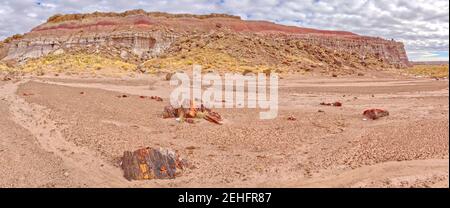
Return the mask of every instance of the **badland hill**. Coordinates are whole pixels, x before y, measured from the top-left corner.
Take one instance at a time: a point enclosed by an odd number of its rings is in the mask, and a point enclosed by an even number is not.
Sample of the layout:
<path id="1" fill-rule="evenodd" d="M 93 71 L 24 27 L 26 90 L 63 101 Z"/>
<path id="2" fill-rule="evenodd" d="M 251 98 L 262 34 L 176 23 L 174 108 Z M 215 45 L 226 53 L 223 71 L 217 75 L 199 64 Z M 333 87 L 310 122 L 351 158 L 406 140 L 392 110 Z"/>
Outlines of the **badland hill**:
<path id="1" fill-rule="evenodd" d="M 104 64 L 121 67 L 127 70 L 137 70 L 144 72 L 179 70 L 190 68 L 194 64 L 200 64 L 206 69 L 238 71 L 253 71 L 276 70 L 282 72 L 304 72 L 313 71 L 323 73 L 354 73 L 359 70 L 365 70 L 389 68 L 401 68 L 409 66 L 403 43 L 376 37 L 369 37 L 343 31 L 331 31 L 280 25 L 264 21 L 247 21 L 235 16 L 220 14 L 200 15 L 159 13 L 140 10 L 134 10 L 121 13 L 103 13 L 55 15 L 49 18 L 47 22 L 34 28 L 30 32 L 5 39 L 0 45 L 0 61 L 27 64 L 36 67 L 54 67 L 59 64 L 67 68 L 74 67 L 78 64 L 93 65 L 99 69 Z"/>

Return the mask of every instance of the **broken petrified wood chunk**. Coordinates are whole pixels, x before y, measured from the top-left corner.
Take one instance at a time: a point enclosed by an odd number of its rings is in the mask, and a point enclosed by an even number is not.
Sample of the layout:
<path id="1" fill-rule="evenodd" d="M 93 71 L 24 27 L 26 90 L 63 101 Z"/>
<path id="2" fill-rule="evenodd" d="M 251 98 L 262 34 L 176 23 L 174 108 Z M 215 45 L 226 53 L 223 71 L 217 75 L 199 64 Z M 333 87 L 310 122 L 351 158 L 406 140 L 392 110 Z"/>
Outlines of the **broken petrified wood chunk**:
<path id="1" fill-rule="evenodd" d="M 177 109 L 176 109 L 171 106 L 167 106 L 164 108 L 163 117 L 164 118 L 176 118 L 178 114 Z"/>
<path id="2" fill-rule="evenodd" d="M 334 101 L 333 106 L 340 107 L 342 106 L 342 103 L 340 102 L 335 102 Z"/>
<path id="3" fill-rule="evenodd" d="M 205 115 L 204 119 L 210 122 L 215 123 L 221 125 L 223 124 L 216 118 L 207 114 L 208 115 Z"/>
<path id="4" fill-rule="evenodd" d="M 194 101 L 191 101 L 190 103 L 190 107 L 187 113 L 186 114 L 187 118 L 195 118 L 197 113 L 197 109 L 195 108 Z"/>
<path id="5" fill-rule="evenodd" d="M 175 108 L 169 105 L 170 106 L 165 106 L 164 109 L 163 114 L 163 118 L 174 118 L 185 117 L 186 112 L 189 110 L 182 107 L 178 108 Z"/>
<path id="6" fill-rule="evenodd" d="M 173 151 L 165 149 L 156 149 L 147 147 L 147 148 L 140 149 L 133 152 L 125 151 L 122 158 L 122 162 L 121 166 L 124 172 L 124 177 L 128 180 L 139 180 L 162 179 L 172 179 L 181 174 L 182 170 L 188 168 L 188 163 L 182 159 Z"/>
<path id="7" fill-rule="evenodd" d="M 223 121 L 222 117 L 216 112 L 211 111 L 211 112 L 205 114 L 203 118 L 208 121 L 216 124 L 222 125 L 221 121 Z"/>
<path id="8" fill-rule="evenodd" d="M 190 118 L 186 118 L 185 121 L 186 123 L 193 124 L 195 123 L 194 119 Z"/>
<path id="9" fill-rule="evenodd" d="M 166 74 L 165 79 L 166 81 L 170 81 L 172 77 L 175 73 L 170 72 Z"/>
<path id="10" fill-rule="evenodd" d="M 370 119 L 375 120 L 382 117 L 389 116 L 389 112 L 385 110 L 379 109 L 368 109 L 369 110 L 365 110 L 363 113 L 364 116 Z"/>
<path id="11" fill-rule="evenodd" d="M 212 111 L 211 111 L 206 114 L 215 118 L 219 121 L 223 121 L 223 118 L 222 117 L 219 113 Z"/>
<path id="12" fill-rule="evenodd" d="M 31 93 L 24 93 L 21 95 L 26 96 L 31 96 L 35 94 Z"/>
<path id="13" fill-rule="evenodd" d="M 342 105 L 342 103 L 341 102 L 327 103 L 323 102 L 321 103 L 320 104 L 320 105 L 329 106 L 341 107 Z"/>
<path id="14" fill-rule="evenodd" d="M 298 120 L 295 118 L 297 117 L 295 117 L 292 115 L 288 117 L 287 120 L 294 121 Z"/>
<path id="15" fill-rule="evenodd" d="M 162 102 L 163 100 L 161 97 L 157 96 L 151 96 L 150 98 L 159 102 Z"/>

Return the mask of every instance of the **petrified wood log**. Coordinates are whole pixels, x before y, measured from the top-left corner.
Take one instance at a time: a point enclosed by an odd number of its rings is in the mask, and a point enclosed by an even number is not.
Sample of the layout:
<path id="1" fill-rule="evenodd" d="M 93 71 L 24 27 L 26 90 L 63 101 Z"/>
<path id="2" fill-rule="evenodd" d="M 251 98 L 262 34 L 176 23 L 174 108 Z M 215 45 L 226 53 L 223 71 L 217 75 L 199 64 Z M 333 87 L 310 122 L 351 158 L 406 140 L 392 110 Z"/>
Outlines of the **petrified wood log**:
<path id="1" fill-rule="evenodd" d="M 389 116 L 389 112 L 387 110 L 379 109 L 368 109 L 363 112 L 363 115 L 368 118 L 374 120 L 378 119 L 382 117 Z"/>
<path id="2" fill-rule="evenodd" d="M 222 125 L 223 118 L 222 117 L 219 113 L 215 112 L 208 108 L 207 108 L 202 104 L 199 108 L 195 108 L 193 103 L 192 100 L 189 108 L 185 108 L 182 106 L 178 108 L 175 108 L 171 106 L 165 106 L 163 114 L 163 118 L 180 118 L 182 123 L 185 119 L 189 119 L 189 121 L 193 121 L 190 119 L 197 118 L 202 118 L 210 122 L 216 123 L 217 124 Z M 194 122 L 190 122 L 188 123 L 192 123 Z"/>
<path id="3" fill-rule="evenodd" d="M 179 175 L 183 169 L 187 168 L 188 165 L 186 161 L 181 159 L 176 153 L 170 150 L 164 149 L 156 149 L 148 147 L 146 148 L 140 149 L 133 152 L 125 151 L 122 158 L 122 162 L 121 166 L 124 172 L 124 177 L 128 180 L 139 180 L 162 179 L 172 179 Z"/>

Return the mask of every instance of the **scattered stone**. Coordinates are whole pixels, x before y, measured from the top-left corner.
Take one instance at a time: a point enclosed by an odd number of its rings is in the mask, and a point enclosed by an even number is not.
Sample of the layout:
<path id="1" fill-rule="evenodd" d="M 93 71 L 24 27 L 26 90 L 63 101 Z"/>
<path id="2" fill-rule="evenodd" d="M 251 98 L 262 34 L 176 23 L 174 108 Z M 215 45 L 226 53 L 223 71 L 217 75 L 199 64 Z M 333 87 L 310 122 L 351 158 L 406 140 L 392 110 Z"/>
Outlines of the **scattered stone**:
<path id="1" fill-rule="evenodd" d="M 169 118 L 173 118 L 177 117 L 178 113 L 176 109 L 171 106 L 167 106 L 164 108 L 163 117 L 164 119 Z"/>
<path id="2" fill-rule="evenodd" d="M 66 177 L 69 177 L 70 173 L 69 175 L 69 172 L 64 172 L 64 174 L 62 174 Z"/>
<path id="3" fill-rule="evenodd" d="M 44 76 L 45 74 L 45 72 L 41 70 L 35 72 L 36 76 Z"/>
<path id="4" fill-rule="evenodd" d="M 161 149 L 163 148 L 156 149 L 148 147 L 147 148 L 139 149 L 133 152 L 125 151 L 121 160 L 121 167 L 124 172 L 124 177 L 128 180 L 140 180 L 163 179 L 173 179 L 178 176 L 187 168 L 189 168 L 189 165 L 187 161 L 183 159 L 173 151 L 168 149 Z"/>
<path id="5" fill-rule="evenodd" d="M 298 120 L 295 118 L 297 117 L 295 117 L 292 115 L 288 117 L 287 120 L 294 121 Z"/>
<path id="6" fill-rule="evenodd" d="M 170 81 L 172 77 L 175 73 L 170 72 L 166 74 L 165 79 L 166 81 Z"/>
<path id="7" fill-rule="evenodd" d="M 321 110 L 318 110 L 319 113 L 323 113 L 325 111 Z"/>
<path id="8" fill-rule="evenodd" d="M 125 60 L 127 60 L 129 57 L 128 52 L 124 50 L 120 52 L 120 57 Z"/>
<path id="9" fill-rule="evenodd" d="M 21 95 L 26 96 L 31 96 L 35 94 L 31 93 L 24 93 Z"/>
<path id="10" fill-rule="evenodd" d="M 159 102 L 162 102 L 163 100 L 161 97 L 157 96 L 151 96 L 150 98 Z"/>
<path id="11" fill-rule="evenodd" d="M 368 109 L 363 112 L 363 115 L 367 118 L 374 120 L 378 119 L 382 117 L 389 116 L 389 112 L 385 110 L 379 109 Z"/>
<path id="12" fill-rule="evenodd" d="M 13 79 L 9 76 L 9 75 L 5 75 L 0 79 L 3 81 L 9 81 Z"/>
<path id="13" fill-rule="evenodd" d="M 136 72 L 137 71 L 141 73 L 146 73 L 147 71 L 143 64 L 139 64 L 136 68 Z"/>
<path id="14" fill-rule="evenodd" d="M 341 107 L 342 105 L 342 103 L 341 102 L 327 103 L 323 102 L 319 104 L 325 106 L 330 106 Z"/>
<path id="15" fill-rule="evenodd" d="M 80 92 L 81 96 L 82 95 L 86 94 L 84 92 Z"/>
<path id="16" fill-rule="evenodd" d="M 64 50 L 60 48 L 60 49 L 55 50 L 53 53 L 53 55 L 60 55 L 65 53 L 65 51 Z"/>

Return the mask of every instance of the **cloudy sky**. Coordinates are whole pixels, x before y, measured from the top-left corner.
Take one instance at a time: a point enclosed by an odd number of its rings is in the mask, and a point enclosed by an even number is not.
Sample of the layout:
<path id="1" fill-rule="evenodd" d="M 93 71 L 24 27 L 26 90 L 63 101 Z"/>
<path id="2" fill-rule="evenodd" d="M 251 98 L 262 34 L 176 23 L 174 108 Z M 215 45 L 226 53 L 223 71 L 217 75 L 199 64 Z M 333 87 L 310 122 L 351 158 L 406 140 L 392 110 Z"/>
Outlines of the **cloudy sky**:
<path id="1" fill-rule="evenodd" d="M 37 25 L 42 23 L 50 16 L 57 13 L 74 13 L 100 11 L 122 11 L 139 8 L 148 11 L 161 11 L 175 13 L 193 13 L 197 14 L 216 13 L 225 13 L 239 15 L 244 19 L 261 20 L 268 20 L 282 24 L 333 30 L 345 30 L 364 35 L 377 36 L 389 39 L 393 38 L 404 42 L 410 59 L 415 61 L 430 60 L 448 60 L 449 42 L 449 0 L 331 0 L 205 0 L 2 0 L 0 7 L 0 40 L 14 34 L 26 32 Z"/>

